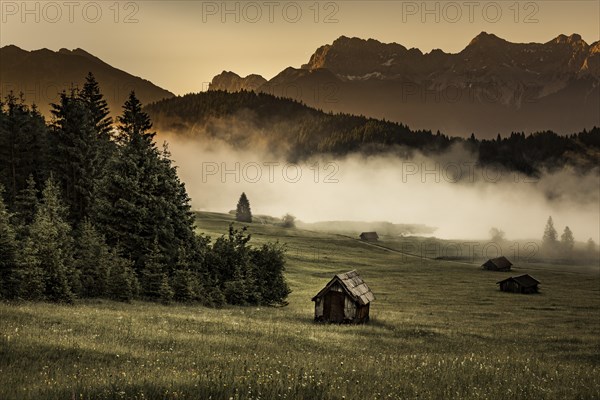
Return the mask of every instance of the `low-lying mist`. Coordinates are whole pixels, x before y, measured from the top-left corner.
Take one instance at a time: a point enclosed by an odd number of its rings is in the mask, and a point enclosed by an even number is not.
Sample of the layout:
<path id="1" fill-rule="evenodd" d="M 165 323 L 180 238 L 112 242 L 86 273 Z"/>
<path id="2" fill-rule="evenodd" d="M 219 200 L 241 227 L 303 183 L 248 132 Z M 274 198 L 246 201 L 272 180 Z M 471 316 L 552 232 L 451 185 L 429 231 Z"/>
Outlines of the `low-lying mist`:
<path id="1" fill-rule="evenodd" d="M 504 231 L 509 239 L 541 239 L 547 219 L 552 216 L 559 236 L 566 225 L 571 228 L 577 241 L 584 241 L 591 237 L 594 241 L 599 242 L 600 210 L 600 186 L 598 169 L 583 175 L 571 170 L 543 174 L 538 180 L 514 173 L 475 166 L 475 156 L 461 147 L 456 147 L 432 159 L 418 154 L 410 159 L 402 159 L 396 154 L 365 157 L 356 155 L 335 159 L 324 156 L 299 164 L 291 164 L 263 149 L 241 150 L 216 141 L 206 142 L 174 135 L 160 134 L 158 141 L 166 140 L 176 165 L 191 197 L 194 210 L 225 212 L 234 209 L 241 193 L 247 193 L 254 214 L 281 216 L 289 212 L 303 222 L 334 221 L 384 221 L 403 224 L 423 224 L 437 228 L 433 235 L 445 239 L 486 239 L 492 226 Z"/>

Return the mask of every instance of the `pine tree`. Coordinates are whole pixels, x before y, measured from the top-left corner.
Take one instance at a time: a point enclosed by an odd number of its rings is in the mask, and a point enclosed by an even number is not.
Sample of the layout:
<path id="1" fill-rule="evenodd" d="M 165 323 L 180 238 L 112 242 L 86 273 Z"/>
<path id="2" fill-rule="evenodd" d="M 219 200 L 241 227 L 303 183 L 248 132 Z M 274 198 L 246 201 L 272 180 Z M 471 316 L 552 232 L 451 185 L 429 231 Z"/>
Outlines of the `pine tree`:
<path id="1" fill-rule="evenodd" d="M 0 184 L 0 298 L 5 298 L 10 299 L 18 297 L 18 286 L 19 282 L 18 275 L 18 247 L 15 232 L 10 222 L 10 216 L 5 206 L 3 199 L 3 188 Z"/>
<path id="2" fill-rule="evenodd" d="M 242 193 L 236 207 L 236 220 L 240 222 L 244 222 L 251 223 L 252 221 L 252 215 L 249 202 L 245 193 Z"/>
<path id="3" fill-rule="evenodd" d="M 55 182 L 49 178 L 42 194 L 42 200 L 37 210 L 29 232 L 33 247 L 32 252 L 35 256 L 40 267 L 44 271 L 45 296 L 48 300 L 60 302 L 71 302 L 73 298 L 73 288 L 77 289 L 79 277 L 73 267 L 71 228 L 66 221 L 66 209 L 60 201 L 60 192 Z"/>
<path id="4" fill-rule="evenodd" d="M 561 245 L 562 249 L 566 252 L 566 255 L 570 255 L 572 253 L 574 246 L 574 237 L 572 232 L 568 226 L 566 226 L 561 236 Z"/>

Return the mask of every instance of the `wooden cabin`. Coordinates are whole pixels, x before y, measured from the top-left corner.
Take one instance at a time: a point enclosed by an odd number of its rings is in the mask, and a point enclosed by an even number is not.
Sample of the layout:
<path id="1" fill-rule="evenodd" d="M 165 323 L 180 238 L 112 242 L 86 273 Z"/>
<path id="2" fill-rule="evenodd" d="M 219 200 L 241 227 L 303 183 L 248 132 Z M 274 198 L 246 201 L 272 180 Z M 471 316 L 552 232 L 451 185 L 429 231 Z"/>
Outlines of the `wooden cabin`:
<path id="1" fill-rule="evenodd" d="M 379 238 L 378 234 L 375 232 L 364 232 L 360 234 L 360 239 L 364 241 L 377 241 Z"/>
<path id="2" fill-rule="evenodd" d="M 506 257 L 503 256 L 499 257 L 490 259 L 483 264 L 482 263 L 482 268 L 487 270 L 498 271 L 510 271 L 513 264 L 506 258 Z"/>
<path id="3" fill-rule="evenodd" d="M 527 274 L 516 277 L 510 277 L 497 283 L 500 287 L 501 291 L 516 293 L 529 294 L 534 293 L 538 293 L 538 286 L 540 283 L 539 281 Z"/>
<path id="4" fill-rule="evenodd" d="M 370 289 L 355 270 L 349 272 L 335 275 L 331 281 L 316 295 L 312 299 L 315 303 L 315 321 L 323 322 L 342 323 L 363 323 L 369 321 L 369 305 L 375 298 Z"/>

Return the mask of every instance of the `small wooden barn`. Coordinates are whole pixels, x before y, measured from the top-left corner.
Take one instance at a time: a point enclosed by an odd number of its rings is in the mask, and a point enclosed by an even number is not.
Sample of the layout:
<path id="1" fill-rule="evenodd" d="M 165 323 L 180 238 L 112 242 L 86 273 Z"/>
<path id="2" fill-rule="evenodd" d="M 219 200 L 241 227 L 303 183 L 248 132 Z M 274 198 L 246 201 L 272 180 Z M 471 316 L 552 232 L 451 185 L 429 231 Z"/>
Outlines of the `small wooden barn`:
<path id="1" fill-rule="evenodd" d="M 527 274 L 516 277 L 510 277 L 497 283 L 500 287 L 501 291 L 525 294 L 536 293 L 538 292 L 538 286 L 540 283 L 539 281 Z"/>
<path id="2" fill-rule="evenodd" d="M 513 264 L 506 258 L 506 257 L 503 256 L 499 257 L 490 259 L 483 264 L 482 263 L 482 268 L 487 270 L 500 271 L 510 271 Z"/>
<path id="3" fill-rule="evenodd" d="M 360 234 L 360 239 L 364 241 L 377 241 L 379 238 L 378 234 L 375 232 L 364 232 Z"/>
<path id="4" fill-rule="evenodd" d="M 370 289 L 355 270 L 349 272 L 335 275 L 331 281 L 318 293 L 312 299 L 315 303 L 315 321 L 323 322 L 344 323 L 361 323 L 369 321 L 369 303 L 376 299 Z"/>

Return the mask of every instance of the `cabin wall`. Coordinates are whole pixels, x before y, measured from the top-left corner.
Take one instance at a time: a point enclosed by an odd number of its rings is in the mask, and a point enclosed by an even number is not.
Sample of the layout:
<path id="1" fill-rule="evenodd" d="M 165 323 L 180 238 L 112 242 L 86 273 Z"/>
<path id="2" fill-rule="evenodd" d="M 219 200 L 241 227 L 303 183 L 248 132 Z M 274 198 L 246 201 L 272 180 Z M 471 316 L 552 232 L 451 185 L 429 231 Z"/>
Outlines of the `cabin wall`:
<path id="1" fill-rule="evenodd" d="M 345 298 L 345 302 L 344 315 L 345 319 L 349 320 L 353 320 L 356 316 L 357 307 L 353 300 L 348 296 L 346 294 Z"/>
<path id="2" fill-rule="evenodd" d="M 323 317 L 323 310 L 324 298 L 322 297 L 315 299 L 315 319 L 319 319 Z"/>
<path id="3" fill-rule="evenodd" d="M 356 320 L 358 322 L 363 322 L 368 321 L 369 317 L 369 308 L 370 304 L 368 304 L 364 306 L 359 306 L 357 307 Z"/>
<path id="4" fill-rule="evenodd" d="M 508 281 L 500 284 L 500 286 L 501 290 L 507 292 L 520 293 L 521 289 L 519 284 L 513 281 Z"/>
<path id="5" fill-rule="evenodd" d="M 340 284 L 336 282 L 332 285 L 328 291 L 324 293 L 321 297 L 315 299 L 315 320 L 320 321 L 324 319 L 325 309 L 324 311 L 325 297 L 329 291 L 344 292 L 344 291 Z M 346 314 L 346 310 L 344 310 L 344 314 Z"/>
<path id="6" fill-rule="evenodd" d="M 520 293 L 527 294 L 535 293 L 539 292 L 537 286 L 525 288 L 520 286 L 517 282 L 511 281 L 507 281 L 509 282 L 504 282 L 500 284 L 500 288 L 502 291 L 516 293 Z"/>
<path id="7" fill-rule="evenodd" d="M 531 294 L 539 292 L 538 291 L 538 287 L 536 286 L 538 285 L 526 288 L 522 288 L 522 293 L 527 294 Z"/>

